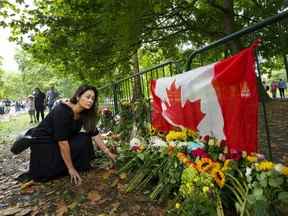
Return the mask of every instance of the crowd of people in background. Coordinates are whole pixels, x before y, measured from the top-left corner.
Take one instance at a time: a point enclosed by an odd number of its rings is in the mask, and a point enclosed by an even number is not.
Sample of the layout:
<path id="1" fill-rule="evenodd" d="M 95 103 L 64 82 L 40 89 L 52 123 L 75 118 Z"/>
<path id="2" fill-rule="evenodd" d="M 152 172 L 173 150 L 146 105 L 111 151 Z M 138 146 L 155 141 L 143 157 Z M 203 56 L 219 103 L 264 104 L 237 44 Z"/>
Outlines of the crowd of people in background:
<path id="1" fill-rule="evenodd" d="M 27 111 L 30 117 L 30 123 L 36 123 L 44 119 L 45 114 L 44 113 L 44 112 L 47 106 L 49 111 L 50 112 L 53 108 L 55 104 L 55 103 L 59 97 L 59 93 L 57 92 L 53 86 L 47 91 L 46 95 L 43 91 L 38 87 L 33 90 L 32 94 L 27 96 L 24 100 L 20 100 L 14 101 L 7 99 L 0 101 L 0 114 L 5 114 L 9 113 L 12 107 L 14 107 L 14 111 L 17 112 L 23 111 Z"/>
<path id="2" fill-rule="evenodd" d="M 285 80 L 284 79 L 280 79 L 278 82 L 275 80 L 272 81 L 270 85 L 270 86 L 264 82 L 263 83 L 265 87 L 266 92 L 268 93 L 270 90 L 273 99 L 277 98 L 278 97 L 277 93 L 279 90 L 279 96 L 281 99 L 285 99 L 286 96 L 285 96 L 287 88 L 287 84 Z"/>
<path id="3" fill-rule="evenodd" d="M 50 113 L 53 107 L 55 102 L 59 96 L 59 93 L 55 90 L 53 86 L 47 91 L 46 95 L 39 89 L 41 88 L 35 88 L 32 94 L 28 96 L 27 101 L 27 108 L 30 118 L 30 123 L 35 123 L 40 121 L 40 116 L 42 121 L 44 118 L 44 112 L 47 105 L 48 108 Z"/>

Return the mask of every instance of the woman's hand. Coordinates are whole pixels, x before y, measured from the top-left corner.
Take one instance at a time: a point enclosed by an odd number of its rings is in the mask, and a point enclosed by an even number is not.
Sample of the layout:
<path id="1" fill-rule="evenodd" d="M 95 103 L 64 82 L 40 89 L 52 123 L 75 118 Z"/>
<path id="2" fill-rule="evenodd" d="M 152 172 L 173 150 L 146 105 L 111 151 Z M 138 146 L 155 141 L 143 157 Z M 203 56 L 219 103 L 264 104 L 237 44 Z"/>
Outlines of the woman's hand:
<path id="1" fill-rule="evenodd" d="M 76 169 L 73 168 L 68 170 L 70 176 L 71 182 L 72 184 L 79 185 L 82 183 L 82 179 Z"/>
<path id="2" fill-rule="evenodd" d="M 110 151 L 106 146 L 104 143 L 100 134 L 98 134 L 98 135 L 94 137 L 95 141 L 97 145 L 101 150 L 103 152 L 114 162 L 116 161 L 117 155 L 110 152 Z"/>

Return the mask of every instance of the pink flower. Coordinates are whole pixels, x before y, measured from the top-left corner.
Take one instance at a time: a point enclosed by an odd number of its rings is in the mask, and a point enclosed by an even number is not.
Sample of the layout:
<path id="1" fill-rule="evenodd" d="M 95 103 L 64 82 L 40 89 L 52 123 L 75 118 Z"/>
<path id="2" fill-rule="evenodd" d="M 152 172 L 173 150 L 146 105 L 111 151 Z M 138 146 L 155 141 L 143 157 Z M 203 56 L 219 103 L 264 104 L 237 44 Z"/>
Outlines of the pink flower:
<path id="1" fill-rule="evenodd" d="M 239 151 L 234 149 L 232 149 L 229 151 L 231 152 L 226 155 L 226 159 L 239 160 L 242 158 L 242 152 Z"/>
<path id="2" fill-rule="evenodd" d="M 135 145 L 136 146 L 132 146 L 131 151 L 136 152 L 138 152 L 140 149 L 140 147 Z"/>
<path id="3" fill-rule="evenodd" d="M 209 158 L 209 156 L 206 151 L 200 148 L 198 148 L 196 149 L 191 152 L 191 156 L 194 157 L 200 157 L 203 158 L 201 157 L 208 158 Z"/>

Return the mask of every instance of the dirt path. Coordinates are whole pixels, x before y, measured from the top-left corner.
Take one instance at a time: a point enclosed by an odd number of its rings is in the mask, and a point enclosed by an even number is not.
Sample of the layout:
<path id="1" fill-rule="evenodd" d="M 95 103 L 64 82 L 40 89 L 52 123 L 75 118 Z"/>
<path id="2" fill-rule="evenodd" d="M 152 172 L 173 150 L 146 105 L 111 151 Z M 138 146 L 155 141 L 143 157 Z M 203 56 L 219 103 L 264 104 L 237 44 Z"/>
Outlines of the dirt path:
<path id="1" fill-rule="evenodd" d="M 19 216 L 30 215 L 55 215 L 60 216 L 65 215 L 90 216 L 108 216 L 121 215 L 119 216 L 152 215 L 150 216 L 164 215 L 164 210 L 155 203 L 151 202 L 141 193 L 130 193 L 128 195 L 125 191 L 125 180 L 114 174 L 115 170 L 109 169 L 105 169 L 106 165 L 94 169 L 88 173 L 82 173 L 84 183 L 80 186 L 76 187 L 71 185 L 68 177 L 46 183 L 21 184 L 14 180 L 19 174 L 28 169 L 29 151 L 24 152 L 19 155 L 15 156 L 10 153 L 11 139 L 6 141 L 8 143 L 0 145 L 0 216 L 11 215 Z"/>

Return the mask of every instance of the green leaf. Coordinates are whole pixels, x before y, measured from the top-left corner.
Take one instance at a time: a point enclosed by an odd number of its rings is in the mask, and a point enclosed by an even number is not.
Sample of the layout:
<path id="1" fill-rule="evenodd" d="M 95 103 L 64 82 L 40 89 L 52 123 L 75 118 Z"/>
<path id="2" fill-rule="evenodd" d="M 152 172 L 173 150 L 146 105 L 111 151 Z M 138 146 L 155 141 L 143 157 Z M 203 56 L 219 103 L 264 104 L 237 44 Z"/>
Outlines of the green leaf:
<path id="1" fill-rule="evenodd" d="M 269 179 L 269 185 L 273 187 L 278 187 L 283 183 L 284 179 L 281 177 L 273 177 Z"/>
<path id="2" fill-rule="evenodd" d="M 256 200 L 263 200 L 265 198 L 263 194 L 263 189 L 261 188 L 255 188 L 253 191 L 253 195 L 254 195 Z"/>
<path id="3" fill-rule="evenodd" d="M 267 213 L 268 215 L 267 210 L 267 205 L 266 201 L 262 200 L 257 200 L 255 204 L 255 216 L 268 216 Z"/>
<path id="4" fill-rule="evenodd" d="M 255 202 L 256 204 L 256 199 L 254 195 L 252 194 L 251 194 L 247 196 L 248 204 L 249 202 L 252 206 Z"/>
<path id="5" fill-rule="evenodd" d="M 143 161 L 144 161 L 144 157 L 145 159 L 144 154 L 140 153 L 136 156 L 138 157 Z"/>
<path id="6" fill-rule="evenodd" d="M 278 195 L 278 199 L 282 201 L 287 203 L 288 201 L 288 192 L 280 192 Z"/>

